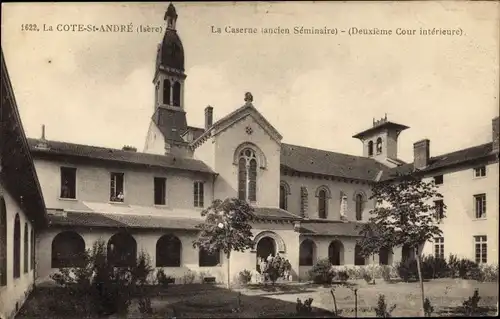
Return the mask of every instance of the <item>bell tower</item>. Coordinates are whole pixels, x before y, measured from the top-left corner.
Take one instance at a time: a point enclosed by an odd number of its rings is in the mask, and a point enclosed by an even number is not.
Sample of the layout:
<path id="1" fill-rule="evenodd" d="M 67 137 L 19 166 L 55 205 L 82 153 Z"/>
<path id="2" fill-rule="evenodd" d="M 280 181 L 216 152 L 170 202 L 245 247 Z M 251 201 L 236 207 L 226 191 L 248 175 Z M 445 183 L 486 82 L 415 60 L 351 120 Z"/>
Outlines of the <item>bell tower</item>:
<path id="1" fill-rule="evenodd" d="M 158 44 L 153 82 L 155 90 L 154 114 L 152 119 L 165 138 L 166 150 L 177 144 L 185 144 L 182 135 L 187 129 L 186 114 L 184 110 L 184 88 L 186 76 L 184 66 L 184 49 L 176 28 L 178 16 L 174 4 L 170 3 L 164 16 L 166 26 L 166 30 L 162 42 Z"/>

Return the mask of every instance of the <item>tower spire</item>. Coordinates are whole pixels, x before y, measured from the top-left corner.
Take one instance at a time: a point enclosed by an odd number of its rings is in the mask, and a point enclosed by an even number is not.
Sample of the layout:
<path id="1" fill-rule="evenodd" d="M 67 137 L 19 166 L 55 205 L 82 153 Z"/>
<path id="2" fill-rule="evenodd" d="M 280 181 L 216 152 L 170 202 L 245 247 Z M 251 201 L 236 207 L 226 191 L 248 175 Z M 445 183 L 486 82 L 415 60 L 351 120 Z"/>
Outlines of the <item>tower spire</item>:
<path id="1" fill-rule="evenodd" d="M 171 1 L 164 16 L 164 20 L 166 21 L 167 25 L 167 29 L 175 30 L 176 28 L 176 21 L 178 16 L 176 12 L 176 10 Z"/>

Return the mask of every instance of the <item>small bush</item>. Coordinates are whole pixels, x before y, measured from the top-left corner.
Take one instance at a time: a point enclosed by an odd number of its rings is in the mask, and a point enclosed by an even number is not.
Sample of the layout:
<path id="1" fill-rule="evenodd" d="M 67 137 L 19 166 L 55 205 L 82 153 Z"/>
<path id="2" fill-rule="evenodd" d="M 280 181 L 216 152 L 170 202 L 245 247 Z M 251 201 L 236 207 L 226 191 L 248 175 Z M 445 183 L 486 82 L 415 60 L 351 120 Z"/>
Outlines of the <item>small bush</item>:
<path id="1" fill-rule="evenodd" d="M 239 272 L 238 276 L 238 280 L 240 284 L 245 285 L 246 285 L 251 282 L 252 277 L 252 273 L 248 270 L 245 269 L 245 270 Z"/>
<path id="2" fill-rule="evenodd" d="M 140 299 L 139 297 L 138 304 L 139 312 L 142 314 L 149 315 L 153 314 L 153 309 L 151 305 L 151 298 L 147 297 L 141 297 Z"/>
<path id="3" fill-rule="evenodd" d="M 463 311 L 465 315 L 469 316 L 473 316 L 479 313 L 479 302 L 481 298 L 479 295 L 478 289 L 475 289 L 473 296 L 469 297 L 468 300 L 467 300 L 463 302 Z"/>
<path id="4" fill-rule="evenodd" d="M 194 282 L 196 275 L 194 271 L 189 270 L 183 275 L 182 280 L 182 282 L 185 284 L 192 284 Z"/>
<path id="5" fill-rule="evenodd" d="M 347 271 L 343 270 L 340 270 L 335 273 L 335 279 L 339 281 L 344 282 L 348 280 L 349 279 L 349 275 Z"/>
<path id="6" fill-rule="evenodd" d="M 366 268 L 361 268 L 361 272 L 362 278 L 363 279 L 369 284 L 373 282 L 373 277 L 369 270 Z"/>
<path id="7" fill-rule="evenodd" d="M 151 264 L 151 260 L 149 256 L 145 251 L 141 251 L 138 257 L 137 263 L 131 269 L 132 280 L 135 284 L 144 285 L 148 284 L 148 279 L 154 270 Z"/>
<path id="8" fill-rule="evenodd" d="M 332 281 L 335 275 L 330 262 L 328 259 L 323 259 L 321 260 L 320 260 L 310 269 L 308 273 L 310 280 L 317 284 L 331 284 Z"/>
<path id="9" fill-rule="evenodd" d="M 396 305 L 391 306 L 388 310 L 388 306 L 385 301 L 385 297 L 382 293 L 379 297 L 378 301 L 377 306 L 375 309 L 376 315 L 376 317 L 383 318 L 390 318 L 392 313 L 396 307 Z"/>
<path id="10" fill-rule="evenodd" d="M 498 282 L 499 266 L 497 265 L 484 265 L 480 267 L 481 276 L 480 280 L 482 281 L 489 282 Z"/>
<path id="11" fill-rule="evenodd" d="M 407 260 L 401 262 L 397 264 L 396 268 L 398 273 L 398 275 L 403 281 L 407 282 L 412 279 L 417 279 L 418 277 L 418 272 L 416 262 L 415 260 Z"/>
<path id="12" fill-rule="evenodd" d="M 296 309 L 297 314 L 300 315 L 310 314 L 312 311 L 312 306 L 313 298 L 309 298 L 304 301 L 304 303 L 303 304 L 299 298 L 297 298 Z"/>
<path id="13" fill-rule="evenodd" d="M 165 288 L 167 288 L 170 283 L 174 283 L 175 281 L 175 279 L 173 277 L 169 276 L 166 275 L 163 269 L 162 270 L 161 268 L 157 270 L 156 275 L 156 280 L 158 284 Z"/>
<path id="14" fill-rule="evenodd" d="M 424 305 L 424 312 L 426 317 L 431 317 L 433 312 L 434 312 L 434 308 L 431 303 L 429 299 L 427 298 L 425 298 Z"/>
<path id="15" fill-rule="evenodd" d="M 432 254 L 427 256 L 423 256 L 422 259 L 421 269 L 423 278 L 426 279 L 444 278 L 449 276 L 450 270 L 447 262 L 444 258 L 434 257 Z"/>
<path id="16" fill-rule="evenodd" d="M 389 282 L 391 279 L 391 268 L 389 266 L 385 265 L 383 265 L 382 268 L 382 277 L 384 281 Z"/>
<path id="17" fill-rule="evenodd" d="M 459 258 L 455 255 L 450 255 L 448 263 L 450 269 L 450 273 L 453 278 L 472 279 L 479 277 L 478 270 L 479 272 L 479 265 L 473 261 L 466 258 Z"/>

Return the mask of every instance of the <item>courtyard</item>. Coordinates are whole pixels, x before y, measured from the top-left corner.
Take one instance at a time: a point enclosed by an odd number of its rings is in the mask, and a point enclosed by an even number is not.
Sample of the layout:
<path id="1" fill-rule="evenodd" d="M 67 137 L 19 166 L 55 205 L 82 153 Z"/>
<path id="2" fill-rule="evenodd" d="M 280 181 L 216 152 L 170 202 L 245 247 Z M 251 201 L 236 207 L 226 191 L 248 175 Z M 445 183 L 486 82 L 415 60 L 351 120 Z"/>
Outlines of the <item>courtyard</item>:
<path id="1" fill-rule="evenodd" d="M 296 313 L 296 305 L 298 297 L 302 302 L 312 297 L 312 313 L 306 317 L 333 317 L 334 306 L 330 288 L 335 287 L 335 296 L 339 317 L 355 317 L 355 306 L 354 289 L 357 289 L 357 317 L 374 317 L 379 294 L 384 294 L 388 306 L 397 305 L 391 315 L 397 317 L 420 316 L 420 290 L 418 282 L 385 282 L 379 279 L 375 285 L 370 285 L 363 281 L 353 280 L 340 285 L 325 286 L 306 283 L 278 283 L 274 286 L 261 284 L 257 285 L 236 286 L 229 290 L 218 285 L 198 284 L 171 285 L 167 287 L 150 286 L 142 296 L 148 295 L 151 299 L 152 314 L 143 314 L 139 309 L 139 298 L 133 299 L 126 316 L 112 315 L 108 318 L 254 318 L 299 317 Z M 476 288 L 481 298 L 479 302 L 480 314 L 492 316 L 496 314 L 498 301 L 498 282 L 481 282 L 459 279 L 438 279 L 425 282 L 425 293 L 434 308 L 433 316 L 463 316 L 461 308 L 463 302 L 473 295 Z M 50 286 L 39 286 L 30 296 L 18 314 L 16 319 L 41 318 L 95 318 L 84 312 L 85 297 L 68 294 L 65 288 Z"/>

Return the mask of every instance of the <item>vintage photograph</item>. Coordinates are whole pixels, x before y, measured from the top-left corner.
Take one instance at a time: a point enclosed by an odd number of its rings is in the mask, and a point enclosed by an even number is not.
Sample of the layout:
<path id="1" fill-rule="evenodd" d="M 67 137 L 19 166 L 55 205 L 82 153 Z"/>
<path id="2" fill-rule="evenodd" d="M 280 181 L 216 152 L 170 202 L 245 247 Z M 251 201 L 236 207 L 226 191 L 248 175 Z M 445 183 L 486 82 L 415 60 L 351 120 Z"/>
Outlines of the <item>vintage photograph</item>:
<path id="1" fill-rule="evenodd" d="M 500 9 L 498 1 L 363 1 L 261 2 L 55 3 L 2 3 L 1 29 L 0 228 L 0 319 L 61 318 L 294 318 L 498 316 Z"/>

